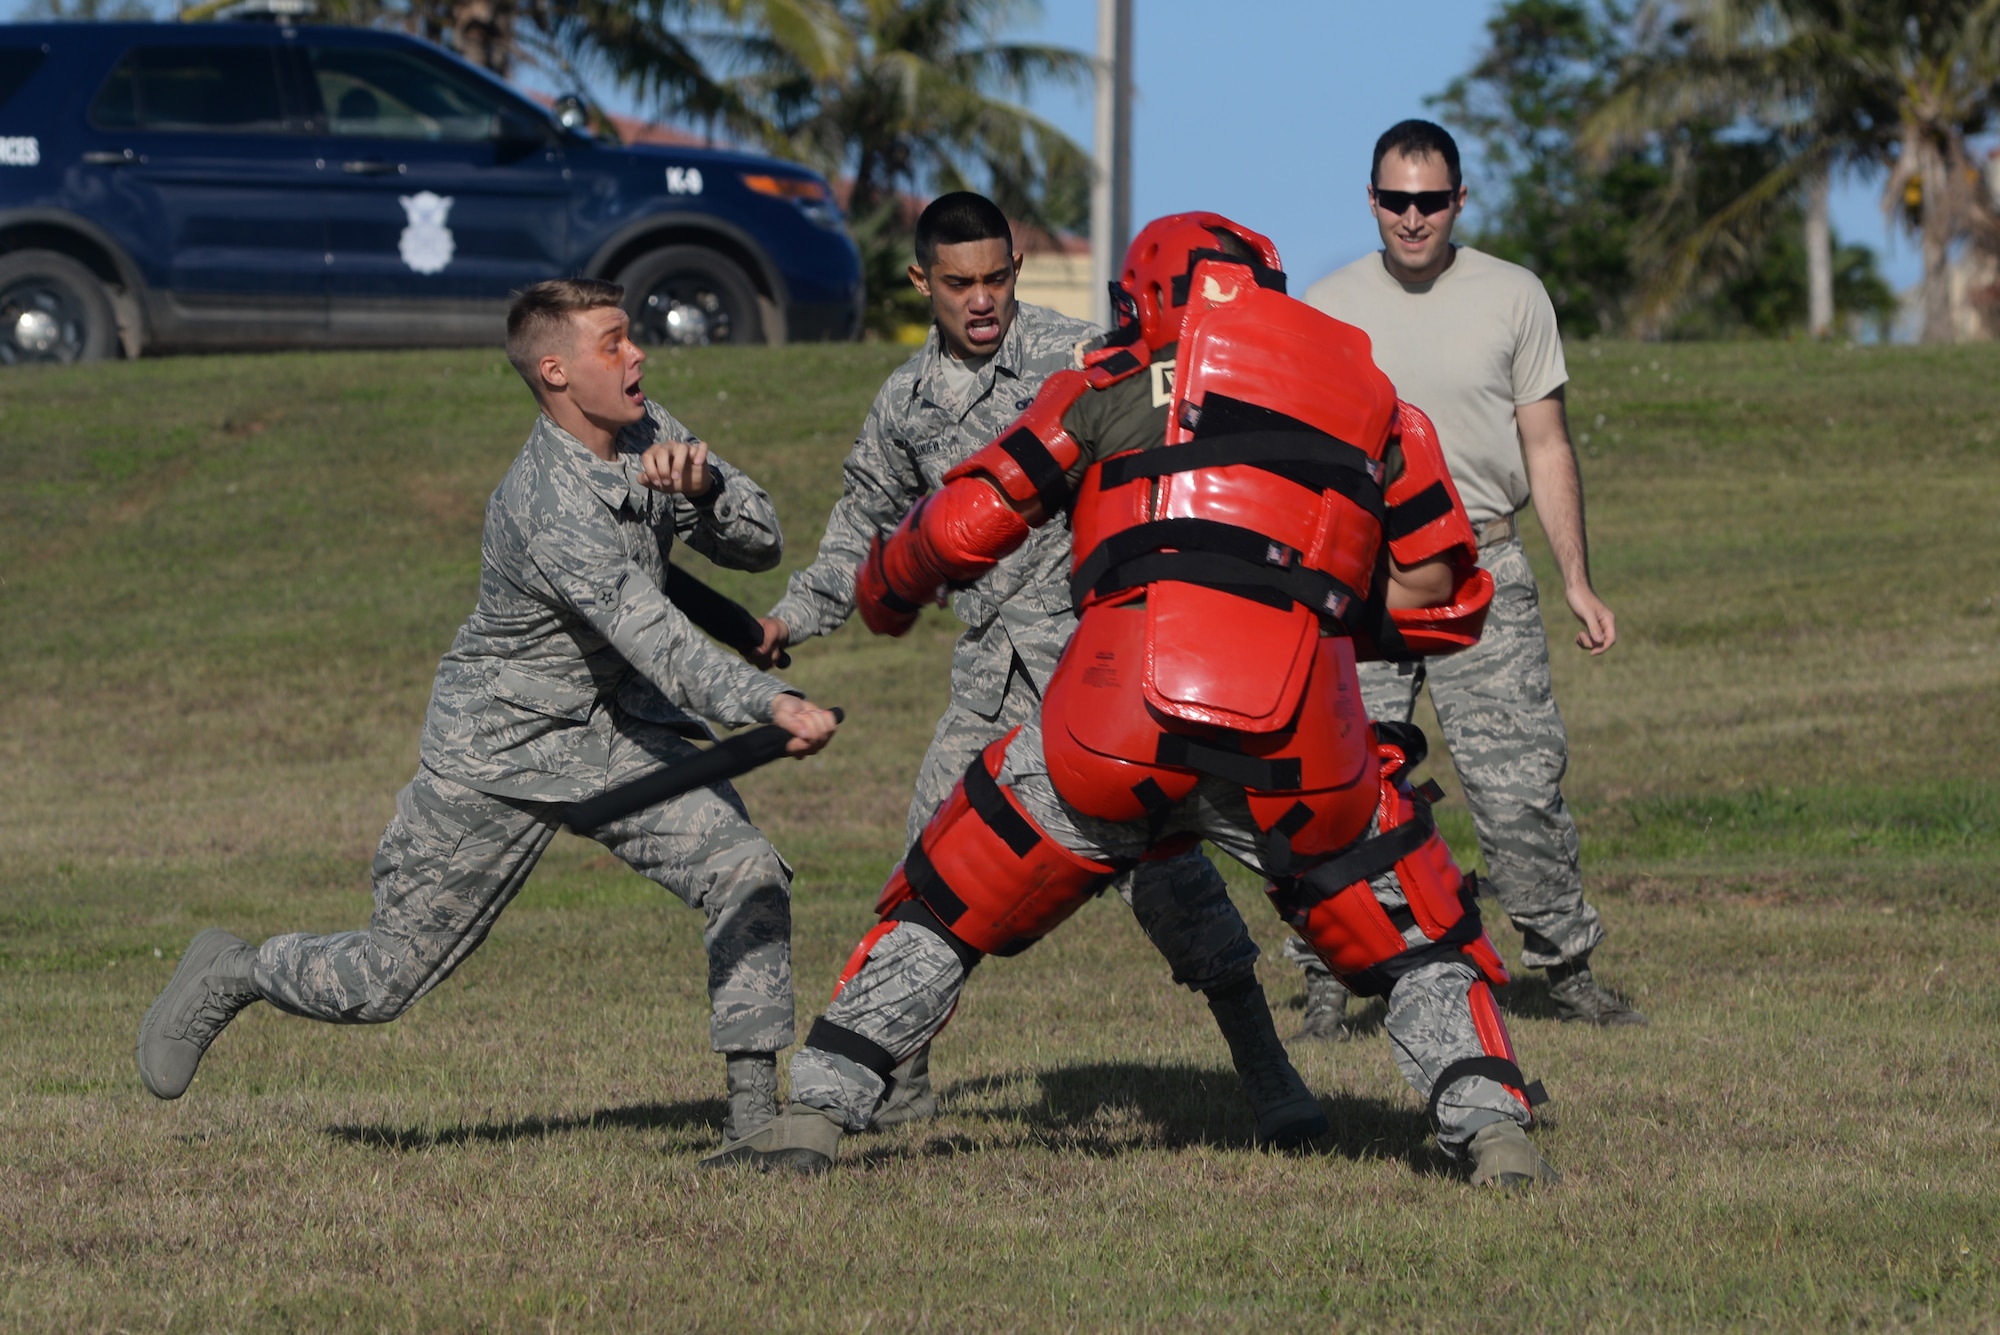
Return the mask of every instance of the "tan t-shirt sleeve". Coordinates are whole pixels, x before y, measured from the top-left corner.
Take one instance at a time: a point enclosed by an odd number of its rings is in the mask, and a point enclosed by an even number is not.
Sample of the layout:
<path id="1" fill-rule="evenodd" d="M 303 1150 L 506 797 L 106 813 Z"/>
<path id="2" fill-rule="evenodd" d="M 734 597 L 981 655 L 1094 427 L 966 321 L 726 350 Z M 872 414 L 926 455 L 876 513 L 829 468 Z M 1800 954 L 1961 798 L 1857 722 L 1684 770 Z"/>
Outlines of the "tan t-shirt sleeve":
<path id="1" fill-rule="evenodd" d="M 1513 392 L 1516 407 L 1540 401 L 1567 383 L 1566 364 L 1556 316 L 1546 290 L 1538 280 L 1523 285 L 1523 310 L 1517 322 L 1517 337 L 1512 364 Z"/>

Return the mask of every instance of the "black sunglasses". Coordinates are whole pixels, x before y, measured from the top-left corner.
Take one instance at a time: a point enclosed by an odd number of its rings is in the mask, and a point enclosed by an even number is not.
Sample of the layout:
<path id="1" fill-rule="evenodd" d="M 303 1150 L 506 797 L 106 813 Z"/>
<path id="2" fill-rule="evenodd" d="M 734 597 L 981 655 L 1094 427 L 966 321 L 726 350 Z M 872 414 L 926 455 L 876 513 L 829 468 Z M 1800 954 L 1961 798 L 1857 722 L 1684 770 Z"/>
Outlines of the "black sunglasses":
<path id="1" fill-rule="evenodd" d="M 1440 213 L 1450 208 L 1457 194 L 1454 190 L 1434 190 L 1413 192 L 1381 189 L 1373 191 L 1377 207 L 1383 211 L 1399 217 L 1414 205 L 1420 213 L 1427 216 Z"/>

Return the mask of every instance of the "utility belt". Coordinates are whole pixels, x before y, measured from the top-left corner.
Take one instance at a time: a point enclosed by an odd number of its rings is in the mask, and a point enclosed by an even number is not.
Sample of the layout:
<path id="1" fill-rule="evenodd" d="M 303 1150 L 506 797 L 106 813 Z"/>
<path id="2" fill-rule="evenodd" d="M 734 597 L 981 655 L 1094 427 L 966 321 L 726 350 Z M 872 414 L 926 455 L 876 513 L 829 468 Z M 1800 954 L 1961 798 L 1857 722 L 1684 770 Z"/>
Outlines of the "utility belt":
<path id="1" fill-rule="evenodd" d="M 1490 547 L 1513 540 L 1518 534 L 1518 529 L 1514 515 L 1510 514 L 1486 521 L 1474 527 L 1479 549 L 1483 551 Z"/>

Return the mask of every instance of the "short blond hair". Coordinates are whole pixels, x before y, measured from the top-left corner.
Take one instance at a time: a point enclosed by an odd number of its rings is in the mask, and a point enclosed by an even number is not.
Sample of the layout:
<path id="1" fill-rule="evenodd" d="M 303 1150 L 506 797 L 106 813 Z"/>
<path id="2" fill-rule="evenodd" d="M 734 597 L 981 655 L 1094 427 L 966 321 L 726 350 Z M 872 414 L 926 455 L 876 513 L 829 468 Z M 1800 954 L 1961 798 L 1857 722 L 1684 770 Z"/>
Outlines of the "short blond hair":
<path id="1" fill-rule="evenodd" d="M 507 315 L 506 357 L 537 396 L 542 392 L 537 363 L 552 351 L 566 350 L 573 331 L 571 317 L 578 312 L 620 306 L 625 290 L 619 284 L 588 278 L 562 278 L 535 283 L 516 294 Z"/>

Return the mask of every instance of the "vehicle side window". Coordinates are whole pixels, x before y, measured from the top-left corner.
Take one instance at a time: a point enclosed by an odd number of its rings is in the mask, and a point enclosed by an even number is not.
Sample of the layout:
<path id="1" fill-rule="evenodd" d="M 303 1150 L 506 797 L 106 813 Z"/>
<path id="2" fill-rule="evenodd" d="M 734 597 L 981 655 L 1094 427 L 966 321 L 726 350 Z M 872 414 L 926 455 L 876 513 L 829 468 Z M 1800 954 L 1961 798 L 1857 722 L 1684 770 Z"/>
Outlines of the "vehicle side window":
<path id="1" fill-rule="evenodd" d="M 46 53 L 39 47 L 0 47 L 0 106 L 4 106 L 42 64 Z"/>
<path id="2" fill-rule="evenodd" d="M 267 46 L 183 46 L 140 47 L 128 52 L 101 89 L 91 109 L 90 122 L 100 129 L 139 129 L 185 132 L 284 133 L 290 128 L 285 117 L 274 50 Z"/>
<path id="3" fill-rule="evenodd" d="M 439 142 L 487 142 L 501 137 L 504 101 L 492 92 L 409 53 L 384 48 L 319 46 L 309 47 L 309 57 L 330 135 Z"/>

